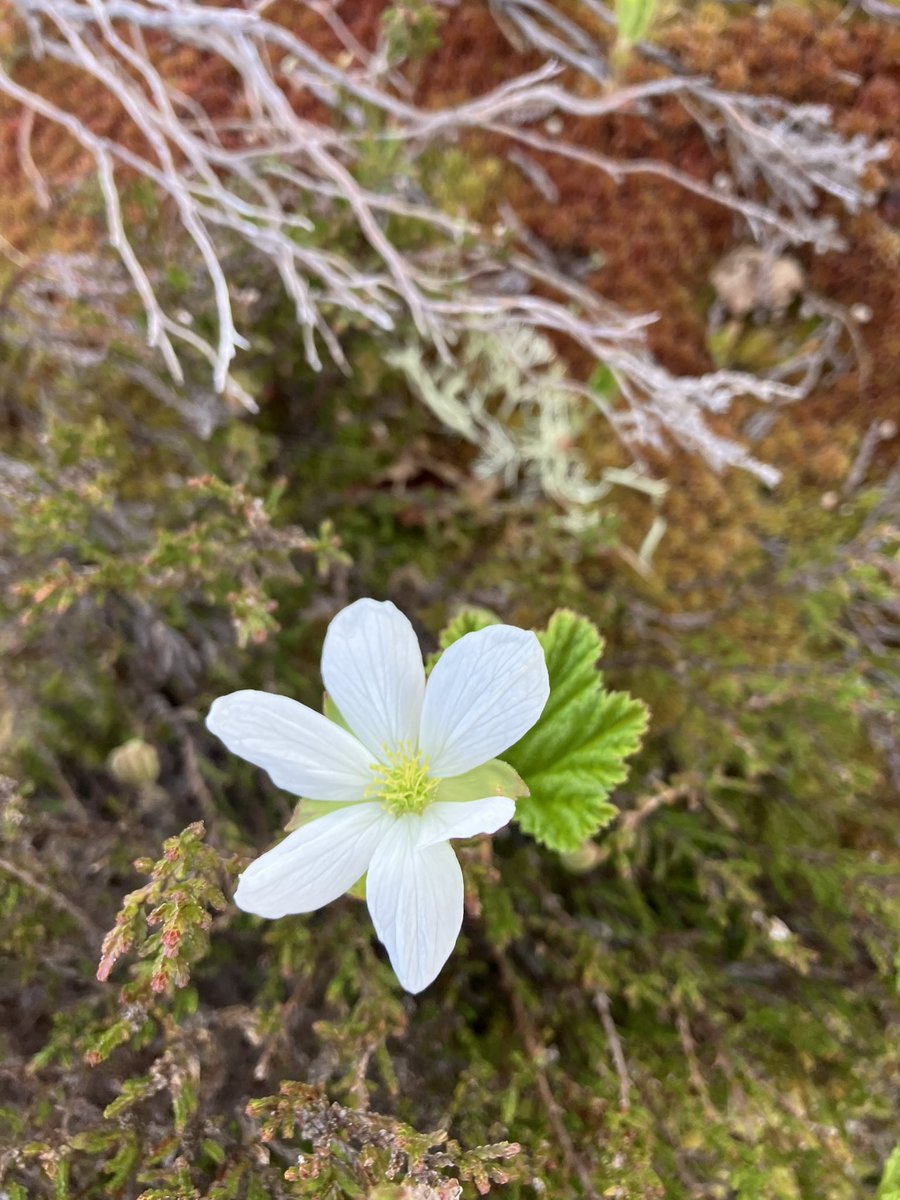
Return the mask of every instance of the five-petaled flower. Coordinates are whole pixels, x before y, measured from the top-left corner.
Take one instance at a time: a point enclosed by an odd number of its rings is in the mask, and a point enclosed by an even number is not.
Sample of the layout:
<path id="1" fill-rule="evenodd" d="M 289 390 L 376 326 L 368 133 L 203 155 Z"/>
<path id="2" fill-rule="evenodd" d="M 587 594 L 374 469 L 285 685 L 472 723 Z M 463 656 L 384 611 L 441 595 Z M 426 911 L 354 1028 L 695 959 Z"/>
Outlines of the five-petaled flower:
<path id="1" fill-rule="evenodd" d="M 363 598 L 341 611 L 329 625 L 322 653 L 322 678 L 340 723 L 286 697 L 247 689 L 215 700 L 206 723 L 231 751 L 266 770 L 278 787 L 311 800 L 336 802 L 340 806 L 300 827 L 250 865 L 239 880 L 234 902 L 243 910 L 269 918 L 316 910 L 343 894 L 366 874 L 366 900 L 374 925 L 402 987 L 415 994 L 434 980 L 452 951 L 462 923 L 464 894 L 462 872 L 448 840 L 492 833 L 508 823 L 515 810 L 514 798 L 497 795 L 467 797 L 462 778 L 512 746 L 539 718 L 550 692 L 544 653 L 533 632 L 497 624 L 460 638 L 441 655 L 427 680 L 417 639 L 409 620 L 392 604 Z"/>

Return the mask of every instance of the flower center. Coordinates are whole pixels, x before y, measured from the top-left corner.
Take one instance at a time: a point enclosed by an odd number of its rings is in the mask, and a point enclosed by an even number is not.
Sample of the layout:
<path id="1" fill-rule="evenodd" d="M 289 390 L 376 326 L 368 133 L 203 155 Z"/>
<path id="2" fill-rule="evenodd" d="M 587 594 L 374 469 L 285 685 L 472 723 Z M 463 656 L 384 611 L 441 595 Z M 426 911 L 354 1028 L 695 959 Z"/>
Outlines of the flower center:
<path id="1" fill-rule="evenodd" d="M 439 781 L 428 774 L 428 758 L 403 746 L 396 751 L 386 750 L 388 762 L 372 764 L 373 779 L 366 791 L 367 798 L 379 800 L 384 808 L 393 815 L 421 814 L 433 800 Z"/>

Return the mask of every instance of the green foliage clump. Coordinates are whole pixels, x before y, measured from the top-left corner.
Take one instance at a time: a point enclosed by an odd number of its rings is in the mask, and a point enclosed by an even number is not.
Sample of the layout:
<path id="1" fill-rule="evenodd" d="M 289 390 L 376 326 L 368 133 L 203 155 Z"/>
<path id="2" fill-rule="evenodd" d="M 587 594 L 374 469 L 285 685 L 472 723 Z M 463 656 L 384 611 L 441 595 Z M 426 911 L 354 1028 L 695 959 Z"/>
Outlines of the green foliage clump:
<path id="1" fill-rule="evenodd" d="M 218 855 L 203 843 L 205 830 L 202 822 L 197 822 L 164 843 L 162 858 L 154 864 L 148 859 L 136 860 L 135 870 L 151 876 L 151 882 L 126 896 L 113 928 L 104 938 L 97 978 L 104 983 L 117 960 L 129 950 L 150 961 L 143 974 L 152 992 L 162 992 L 172 986 L 182 988 L 189 982 L 191 964 L 206 955 L 212 918 L 209 911 L 222 912 L 229 906 L 218 882 L 224 867 Z M 159 925 L 159 932 L 148 932 Z"/>
<path id="2" fill-rule="evenodd" d="M 472 1180 L 481 1195 L 490 1191 L 492 1183 L 507 1183 L 516 1170 L 502 1165 L 516 1156 L 520 1147 L 507 1141 L 465 1153 L 442 1129 L 423 1134 L 397 1121 L 329 1102 L 320 1089 L 301 1083 L 283 1082 L 277 1095 L 251 1101 L 247 1113 L 259 1122 L 264 1145 L 276 1139 L 311 1144 L 309 1153 L 299 1153 L 296 1165 L 286 1171 L 286 1179 L 300 1186 L 293 1193 L 299 1196 L 339 1198 L 359 1190 L 374 1197 L 416 1195 L 415 1188 L 425 1189 L 422 1194 L 440 1195 L 447 1168 L 452 1168 L 461 1180 Z M 392 1181 L 372 1191 L 379 1178 Z M 395 1179 L 406 1186 L 394 1186 Z"/>
<path id="3" fill-rule="evenodd" d="M 265 497 L 254 495 L 245 484 L 206 474 L 176 478 L 167 486 L 153 488 L 152 501 L 178 513 L 178 522 L 149 528 L 139 506 L 152 496 L 130 496 L 134 458 L 124 457 L 105 419 L 99 416 L 83 425 L 71 426 L 57 420 L 48 428 L 41 462 L 35 466 L 27 487 L 30 503 L 20 507 L 11 531 L 17 551 L 31 562 L 31 574 L 17 582 L 13 590 L 28 624 L 45 612 L 61 617 L 80 601 L 100 602 L 112 592 L 132 598 L 152 591 L 155 604 L 169 614 L 185 607 L 193 596 L 204 603 L 228 607 L 233 617 L 238 642 L 262 641 L 277 627 L 265 586 L 270 580 L 294 576 L 293 558 L 298 552 L 315 556 L 322 571 L 340 558 L 339 543 L 326 523 L 318 537 L 308 537 L 301 529 L 277 529 L 272 521 L 283 485 L 276 481 Z M 130 520 L 116 512 L 116 497 L 124 501 Z"/>

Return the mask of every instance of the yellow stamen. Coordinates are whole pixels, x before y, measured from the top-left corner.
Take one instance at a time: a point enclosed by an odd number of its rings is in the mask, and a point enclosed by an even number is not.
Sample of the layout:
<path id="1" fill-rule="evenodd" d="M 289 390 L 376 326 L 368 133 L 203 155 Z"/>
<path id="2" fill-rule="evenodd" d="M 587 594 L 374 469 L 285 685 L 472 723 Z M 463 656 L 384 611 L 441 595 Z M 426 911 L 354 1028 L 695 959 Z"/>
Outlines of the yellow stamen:
<path id="1" fill-rule="evenodd" d="M 421 814 L 433 801 L 439 781 L 429 775 L 427 757 L 406 746 L 402 746 L 396 750 L 386 749 L 387 762 L 372 764 L 373 780 L 366 791 L 367 798 L 379 800 L 385 809 L 393 815 Z"/>

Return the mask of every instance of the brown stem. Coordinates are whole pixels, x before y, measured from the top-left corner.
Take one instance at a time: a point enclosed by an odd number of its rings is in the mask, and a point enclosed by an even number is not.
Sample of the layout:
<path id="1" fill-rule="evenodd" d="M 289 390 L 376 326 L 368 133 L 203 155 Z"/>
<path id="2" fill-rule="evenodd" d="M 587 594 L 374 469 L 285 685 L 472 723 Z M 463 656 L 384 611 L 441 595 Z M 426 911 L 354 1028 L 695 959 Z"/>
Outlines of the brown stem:
<path id="1" fill-rule="evenodd" d="M 623 1046 L 611 1014 L 611 1008 L 609 996 L 603 989 L 597 988 L 594 993 L 593 1000 L 601 1021 L 609 1046 L 610 1052 L 619 1082 L 619 1103 L 621 1112 L 627 1111 L 630 1107 L 631 1080 L 629 1074 Z"/>
<path id="2" fill-rule="evenodd" d="M 501 949 L 494 947 L 494 955 L 499 967 L 502 982 L 510 1000 L 516 1025 L 525 1048 L 535 1067 L 537 1087 L 555 1137 L 560 1149 L 568 1171 L 578 1178 L 587 1200 L 599 1200 L 587 1169 L 577 1152 L 564 1122 L 562 1110 L 554 1095 L 544 1068 L 545 1047 L 536 1031 L 519 993 L 514 971 L 505 953 Z"/>

